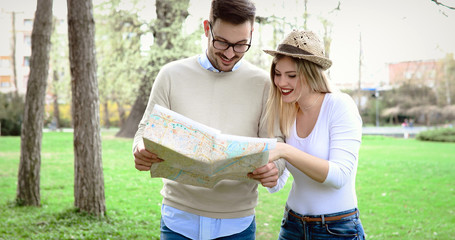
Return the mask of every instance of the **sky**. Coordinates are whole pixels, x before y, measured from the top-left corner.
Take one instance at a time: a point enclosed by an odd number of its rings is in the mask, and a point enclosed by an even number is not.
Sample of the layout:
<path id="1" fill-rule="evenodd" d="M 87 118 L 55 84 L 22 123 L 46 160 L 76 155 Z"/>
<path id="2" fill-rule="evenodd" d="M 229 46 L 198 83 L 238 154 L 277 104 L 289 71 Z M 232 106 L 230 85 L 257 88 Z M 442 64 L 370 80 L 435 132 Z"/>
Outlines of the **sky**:
<path id="1" fill-rule="evenodd" d="M 361 33 L 363 56 L 362 81 L 374 81 L 379 85 L 387 80 L 387 64 L 402 61 L 426 60 L 443 58 L 448 53 L 455 53 L 455 11 L 439 7 L 429 0 L 392 0 L 370 1 L 350 0 L 342 2 L 340 14 L 334 18 L 334 26 L 331 57 L 332 55 L 334 63 L 332 71 L 333 76 L 349 78 L 353 76 L 358 82 L 359 60 L 359 37 Z M 346 81 L 353 79 L 333 79 L 337 80 Z M 450 15 L 446 17 L 440 10 Z M 455 1 L 451 0 L 452 4 L 455 7 Z"/>
<path id="2" fill-rule="evenodd" d="M 331 80 L 338 83 L 359 83 L 359 66 L 360 44 L 362 51 L 361 82 L 369 82 L 370 87 L 378 87 L 387 83 L 388 79 L 387 67 L 389 63 L 408 61 L 429 60 L 442 58 L 448 53 L 455 53 L 455 11 L 435 4 L 430 0 L 307 0 L 307 7 L 309 17 L 307 28 L 322 36 L 323 30 L 320 18 L 328 19 L 332 24 L 332 41 L 330 55 L 333 64 L 330 70 Z M 274 15 L 285 18 L 290 22 L 303 27 L 304 0 L 255 0 L 258 17 Z M 192 11 L 194 15 L 206 16 L 209 10 L 208 0 L 192 0 Z M 455 8 L 455 0 L 439 1 Z M 330 12 L 337 7 L 339 2 L 341 2 L 339 11 Z"/>
<path id="3" fill-rule="evenodd" d="M 309 13 L 308 28 L 321 36 L 323 32 L 319 19 L 324 18 L 329 20 L 332 24 L 332 41 L 330 54 L 333 64 L 330 70 L 331 79 L 338 83 L 357 83 L 359 78 L 360 35 L 361 37 L 362 55 L 361 82 L 368 82 L 378 86 L 387 82 L 387 63 L 406 61 L 438 59 L 443 57 L 448 53 L 455 53 L 455 11 L 435 4 L 430 0 L 308 0 L 307 8 Z M 257 16 L 268 16 L 273 15 L 284 18 L 288 21 L 303 26 L 303 0 L 253 0 L 256 4 Z M 187 23 L 188 29 L 202 23 L 200 18 L 207 18 L 211 0 L 191 0 L 189 11 L 191 15 Z M 19 10 L 26 9 L 32 12 L 36 7 L 36 2 L 32 0 L 15 0 L 5 5 L 7 1 L 1 1 L 0 7 Z M 66 16 L 66 0 L 54 0 L 54 14 L 62 17 Z M 149 0 L 142 17 L 154 17 L 153 0 Z M 439 1 L 455 7 L 455 0 L 441 0 Z M 338 2 L 342 2 L 339 11 L 329 12 L 338 6 Z M 275 46 L 263 46 L 268 49 L 277 47 Z M 257 39 L 253 34 L 253 40 Z"/>

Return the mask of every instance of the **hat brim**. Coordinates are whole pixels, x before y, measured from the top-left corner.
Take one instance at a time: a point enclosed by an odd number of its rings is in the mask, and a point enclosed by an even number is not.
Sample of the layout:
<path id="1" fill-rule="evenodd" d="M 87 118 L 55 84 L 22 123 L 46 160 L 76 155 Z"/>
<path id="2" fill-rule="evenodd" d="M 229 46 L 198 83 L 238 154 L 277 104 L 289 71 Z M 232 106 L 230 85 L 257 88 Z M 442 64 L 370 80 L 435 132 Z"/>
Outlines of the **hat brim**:
<path id="1" fill-rule="evenodd" d="M 332 62 L 330 59 L 313 55 L 297 54 L 290 53 L 286 52 L 271 50 L 262 50 L 266 53 L 270 55 L 274 56 L 278 54 L 292 57 L 306 60 L 310 61 L 318 65 L 324 70 L 326 70 L 331 67 L 332 63 Z"/>

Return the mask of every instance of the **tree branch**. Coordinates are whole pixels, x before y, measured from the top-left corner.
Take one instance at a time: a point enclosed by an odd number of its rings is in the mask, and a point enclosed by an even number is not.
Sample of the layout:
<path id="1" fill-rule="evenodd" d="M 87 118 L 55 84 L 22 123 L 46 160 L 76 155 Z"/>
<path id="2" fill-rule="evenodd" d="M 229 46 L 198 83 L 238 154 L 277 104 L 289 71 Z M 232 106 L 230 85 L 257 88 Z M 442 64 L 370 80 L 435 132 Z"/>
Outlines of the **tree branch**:
<path id="1" fill-rule="evenodd" d="M 452 10 L 455 10 L 455 7 L 452 7 L 442 3 L 437 0 L 430 0 L 433 2 L 438 5 L 440 5 Z"/>

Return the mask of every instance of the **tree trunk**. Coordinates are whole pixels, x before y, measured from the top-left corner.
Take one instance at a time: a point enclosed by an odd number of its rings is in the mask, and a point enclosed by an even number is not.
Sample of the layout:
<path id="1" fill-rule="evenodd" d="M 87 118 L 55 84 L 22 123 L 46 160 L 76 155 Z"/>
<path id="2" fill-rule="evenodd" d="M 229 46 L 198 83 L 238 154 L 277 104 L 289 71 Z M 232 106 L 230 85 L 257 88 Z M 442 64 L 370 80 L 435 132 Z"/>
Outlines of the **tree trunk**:
<path id="1" fill-rule="evenodd" d="M 138 128 L 138 125 L 145 111 L 148 100 L 149 94 L 151 90 L 152 86 L 148 77 L 144 77 L 141 82 L 141 86 L 138 91 L 139 93 L 131 109 L 130 113 L 128 117 L 122 126 L 120 130 L 116 135 L 118 137 L 133 138 Z"/>
<path id="2" fill-rule="evenodd" d="M 101 144 L 99 108 L 98 84 L 96 77 L 96 62 L 94 37 L 95 31 L 95 25 L 93 15 L 93 8 L 91 0 L 68 0 L 68 26 L 69 50 L 71 74 L 72 98 L 72 110 L 74 130 L 74 158 L 75 174 L 74 187 L 75 207 L 83 211 L 97 215 L 104 215 L 106 210 L 105 203 L 104 185 L 102 165 Z"/>
<path id="3" fill-rule="evenodd" d="M 104 105 L 104 123 L 106 128 L 109 129 L 110 127 L 110 122 L 109 109 L 109 105 L 107 100 L 106 101 L 103 105 Z"/>
<path id="4" fill-rule="evenodd" d="M 114 101 L 116 102 L 119 116 L 119 126 L 123 126 L 123 124 L 124 124 L 126 120 L 125 118 L 126 112 L 125 114 L 125 109 L 120 101 Z"/>
<path id="5" fill-rule="evenodd" d="M 446 105 L 451 105 L 452 103 L 451 101 L 450 88 L 451 90 L 450 85 L 449 80 L 450 82 L 451 77 L 449 69 L 449 65 L 450 61 L 449 59 L 448 61 L 444 63 L 444 73 L 445 91 L 446 101 Z"/>
<path id="6" fill-rule="evenodd" d="M 60 116 L 58 100 L 58 93 L 55 89 L 55 87 L 54 88 L 53 108 L 53 121 L 55 121 L 55 128 L 58 129 L 59 129 L 61 125 L 60 122 Z M 54 85 L 57 86 L 57 82 L 59 81 L 58 73 L 55 69 L 53 72 L 53 77 Z"/>
<path id="7" fill-rule="evenodd" d="M 12 45 L 11 43 L 12 51 L 12 61 L 13 79 L 13 83 L 15 86 L 15 93 L 17 97 L 19 94 L 19 88 L 17 80 L 17 76 L 16 59 L 16 37 L 15 16 L 16 14 L 13 10 L 12 15 Z M 52 6 L 52 1 L 51 4 Z"/>
<path id="8" fill-rule="evenodd" d="M 175 35 L 180 34 L 179 31 L 171 31 L 170 27 L 174 24 L 181 27 L 176 29 L 181 29 L 182 24 L 188 15 L 189 0 L 176 0 L 172 1 L 166 0 L 156 0 L 156 7 L 157 19 L 154 33 L 153 34 L 155 38 L 155 44 L 156 44 L 164 49 L 170 49 L 174 47 L 169 40 L 175 38 Z M 116 136 L 131 138 L 135 136 L 140 120 L 141 120 L 147 105 L 149 95 L 152 88 L 153 79 L 157 76 L 157 72 L 153 73 L 150 73 L 143 77 L 138 91 L 138 95 L 127 119 Z M 156 64 L 156 59 L 152 59 L 150 64 Z M 169 57 L 168 61 L 177 60 Z"/>
<path id="9" fill-rule="evenodd" d="M 19 205 L 40 206 L 40 174 L 41 154 L 42 132 L 44 120 L 44 111 L 45 97 L 49 66 L 50 38 L 52 31 L 52 0 L 38 0 L 35 16 L 32 34 L 32 51 L 29 80 L 27 88 L 24 112 L 24 119 L 21 130 L 21 154 L 18 175 L 18 180 L 16 201 Z"/>

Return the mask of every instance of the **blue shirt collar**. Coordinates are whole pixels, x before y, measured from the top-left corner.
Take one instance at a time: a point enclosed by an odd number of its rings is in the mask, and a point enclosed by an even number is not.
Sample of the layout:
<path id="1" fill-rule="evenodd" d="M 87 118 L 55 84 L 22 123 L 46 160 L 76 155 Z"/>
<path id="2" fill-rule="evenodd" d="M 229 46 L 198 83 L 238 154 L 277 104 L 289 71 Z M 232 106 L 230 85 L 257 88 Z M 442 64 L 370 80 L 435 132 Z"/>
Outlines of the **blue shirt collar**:
<path id="1" fill-rule="evenodd" d="M 204 68 L 210 71 L 215 72 L 220 72 L 219 70 L 214 67 L 213 66 L 209 60 L 206 53 L 204 54 L 199 55 L 198 60 L 199 64 Z M 234 66 L 232 70 L 233 71 L 237 70 L 240 66 L 242 61 L 238 61 Z"/>

